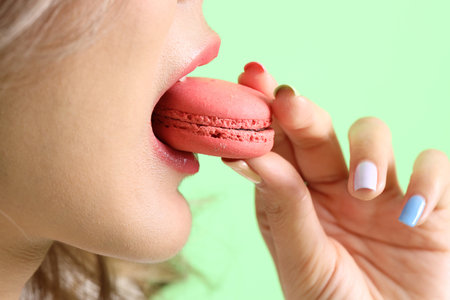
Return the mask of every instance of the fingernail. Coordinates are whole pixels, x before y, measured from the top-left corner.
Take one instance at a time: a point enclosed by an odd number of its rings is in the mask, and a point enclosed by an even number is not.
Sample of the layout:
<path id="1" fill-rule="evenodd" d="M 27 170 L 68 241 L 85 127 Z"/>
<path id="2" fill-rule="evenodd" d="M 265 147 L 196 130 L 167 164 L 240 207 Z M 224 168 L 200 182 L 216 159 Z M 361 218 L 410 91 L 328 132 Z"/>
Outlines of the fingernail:
<path id="1" fill-rule="evenodd" d="M 248 62 L 244 67 L 244 71 L 247 72 L 251 71 L 259 73 L 262 73 L 266 71 L 265 67 L 261 64 L 257 62 Z"/>
<path id="2" fill-rule="evenodd" d="M 364 161 L 359 163 L 355 170 L 354 181 L 354 192 L 363 188 L 370 189 L 376 192 L 377 182 L 377 168 L 375 164 L 370 161 Z"/>
<path id="3" fill-rule="evenodd" d="M 285 92 L 289 94 L 290 96 L 294 96 L 298 95 L 297 91 L 292 87 L 288 85 L 284 84 L 280 85 L 274 90 L 274 97 L 277 97 L 277 94 L 280 92 Z"/>
<path id="4" fill-rule="evenodd" d="M 246 162 L 242 160 L 235 160 L 231 161 L 222 159 L 223 162 L 239 174 L 256 184 L 257 184 L 263 181 L 262 180 L 260 176 L 250 168 Z"/>
<path id="5" fill-rule="evenodd" d="M 408 201 L 403 209 L 401 214 L 399 218 L 399 221 L 409 226 L 414 227 L 422 214 L 426 203 L 424 197 L 423 197 L 419 195 L 413 195 Z"/>

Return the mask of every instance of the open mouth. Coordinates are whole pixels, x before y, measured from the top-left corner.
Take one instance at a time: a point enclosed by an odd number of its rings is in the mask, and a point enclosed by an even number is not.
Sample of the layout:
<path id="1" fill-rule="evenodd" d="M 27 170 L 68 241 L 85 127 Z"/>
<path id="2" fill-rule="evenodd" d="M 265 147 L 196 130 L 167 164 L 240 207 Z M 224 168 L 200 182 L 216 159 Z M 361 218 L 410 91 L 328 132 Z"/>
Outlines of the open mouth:
<path id="1" fill-rule="evenodd" d="M 198 155 L 196 153 L 177 150 L 167 144 L 153 131 L 152 133 L 157 143 L 154 143 L 154 147 L 159 158 L 178 171 L 184 173 L 193 174 L 199 171 Z M 170 87 L 164 92 L 167 93 L 178 81 L 184 81 L 187 75 L 193 71 L 199 66 L 206 65 L 216 57 L 217 57 L 219 50 L 221 41 L 218 35 L 214 35 L 210 41 L 199 53 L 183 71 L 174 78 Z M 152 131 L 154 127 L 154 112 L 153 110 L 151 119 L 152 125 Z M 165 95 L 162 95 L 161 99 Z"/>
<path id="2" fill-rule="evenodd" d="M 156 141 L 154 148 L 159 158 L 169 165 L 169 166 L 182 173 L 191 174 L 196 174 L 199 170 L 198 154 L 196 153 L 178 150 L 172 147 L 162 139 L 160 137 L 155 131 L 154 129 L 156 125 L 155 122 L 155 108 L 152 113 L 151 120 L 151 125 L 152 133 Z M 179 80 L 183 80 L 184 76 Z M 163 95 L 161 98 L 165 96 Z"/>

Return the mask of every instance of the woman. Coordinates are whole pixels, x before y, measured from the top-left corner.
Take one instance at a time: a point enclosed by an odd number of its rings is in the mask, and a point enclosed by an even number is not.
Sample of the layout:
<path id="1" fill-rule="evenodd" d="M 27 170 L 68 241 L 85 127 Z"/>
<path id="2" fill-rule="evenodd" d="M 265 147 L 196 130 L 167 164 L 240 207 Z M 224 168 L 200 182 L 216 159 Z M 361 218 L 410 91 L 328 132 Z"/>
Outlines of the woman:
<path id="1" fill-rule="evenodd" d="M 48 262 L 50 271 L 55 270 L 55 260 L 45 260 L 56 243 L 61 243 L 96 254 L 136 262 L 157 263 L 173 257 L 184 245 L 190 232 L 191 218 L 189 207 L 176 187 L 195 168 L 196 162 L 192 156 L 185 157 L 190 167 L 186 168 L 169 162 L 179 158 L 170 154 L 153 135 L 150 119 L 154 106 L 165 91 L 195 65 L 207 63 L 217 55 L 219 38 L 207 25 L 202 15 L 201 0 L 104 1 L 100 2 L 50 0 L 28 1 L 5 0 L 0 2 L 0 70 L 1 74 L 0 163 L 1 222 L 0 231 L 0 299 L 16 299 L 23 295 L 26 282 L 33 276 L 40 276 L 39 287 L 52 291 L 56 299 L 82 298 L 71 291 L 58 286 L 59 279 L 70 274 L 51 272 L 45 276 L 40 271 L 41 263 Z M 286 299 L 391 299 L 412 298 L 441 299 L 450 297 L 450 290 L 446 283 L 450 270 L 450 163 L 445 153 L 432 149 L 422 152 L 416 160 L 408 189 L 404 196 L 398 185 L 388 126 L 376 118 L 361 118 L 350 127 L 351 161 L 347 169 L 329 114 L 288 86 L 279 86 L 261 64 L 249 63 L 239 78 L 240 83 L 261 91 L 272 98 L 276 137 L 273 151 L 259 158 L 224 162 L 256 184 L 256 205 L 258 220 L 262 234 L 276 265 Z M 104 278 L 100 283 L 100 298 L 108 298 L 114 289 Z M 99 259 L 100 275 L 107 270 Z"/>

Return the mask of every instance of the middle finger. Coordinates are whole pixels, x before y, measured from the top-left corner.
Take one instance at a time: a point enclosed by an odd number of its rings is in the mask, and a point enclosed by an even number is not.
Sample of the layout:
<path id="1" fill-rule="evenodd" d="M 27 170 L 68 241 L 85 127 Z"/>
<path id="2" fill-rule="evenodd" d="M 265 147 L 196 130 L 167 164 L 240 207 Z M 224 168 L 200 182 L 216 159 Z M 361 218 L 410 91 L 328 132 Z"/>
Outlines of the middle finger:
<path id="1" fill-rule="evenodd" d="M 292 88 L 286 85 L 281 85 L 274 91 L 275 99 L 272 103 L 273 112 L 280 125 L 289 138 L 294 148 L 295 156 L 302 178 L 307 182 L 309 186 L 315 185 L 315 189 L 320 189 L 321 184 L 335 183 L 342 180 L 347 180 L 348 176 L 348 169 L 332 124 L 331 116 L 327 112 L 305 97 L 296 94 Z"/>

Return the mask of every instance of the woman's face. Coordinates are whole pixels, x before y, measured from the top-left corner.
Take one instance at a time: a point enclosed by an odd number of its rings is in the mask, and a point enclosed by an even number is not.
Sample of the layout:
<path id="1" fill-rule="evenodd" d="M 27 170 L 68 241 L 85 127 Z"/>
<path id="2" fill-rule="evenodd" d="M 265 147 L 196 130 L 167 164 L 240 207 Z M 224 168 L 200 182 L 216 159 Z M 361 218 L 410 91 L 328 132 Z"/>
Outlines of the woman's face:
<path id="1" fill-rule="evenodd" d="M 188 204 L 178 191 L 178 184 L 197 166 L 195 161 L 182 159 L 176 163 L 166 163 L 176 158 L 163 159 L 167 153 L 159 147 L 151 129 L 151 114 L 156 103 L 163 93 L 180 78 L 197 55 L 207 48 L 209 62 L 216 55 L 220 41 L 216 33 L 207 26 L 202 13 L 202 0 L 132 0 L 109 27 L 90 47 L 77 52 L 56 65 L 51 75 L 42 77 L 33 84 L 11 93 L 10 97 L 0 104 L 0 188 L 2 209 L 31 237 L 42 237 L 60 241 L 96 253 L 140 262 L 155 262 L 170 258 L 182 248 L 188 237 L 191 226 L 191 216 Z"/>

